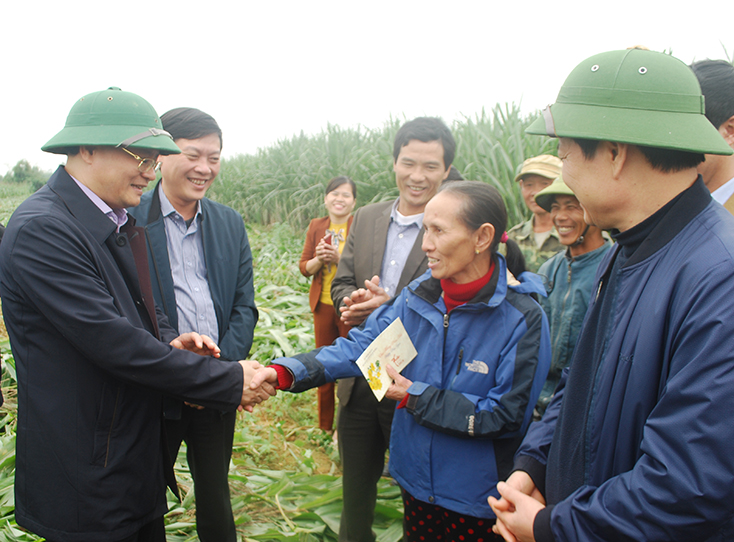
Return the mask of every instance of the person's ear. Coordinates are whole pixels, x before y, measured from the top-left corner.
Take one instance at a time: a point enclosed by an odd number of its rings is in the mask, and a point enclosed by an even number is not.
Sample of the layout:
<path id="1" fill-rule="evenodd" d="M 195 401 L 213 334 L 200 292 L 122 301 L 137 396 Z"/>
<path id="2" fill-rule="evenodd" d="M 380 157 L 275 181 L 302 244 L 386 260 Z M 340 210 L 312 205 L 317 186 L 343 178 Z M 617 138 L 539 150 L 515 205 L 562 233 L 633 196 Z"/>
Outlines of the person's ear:
<path id="1" fill-rule="evenodd" d="M 724 122 L 719 128 L 719 132 L 723 135 L 722 136 L 730 147 L 734 148 L 734 116 L 732 116 Z"/>
<path id="2" fill-rule="evenodd" d="M 479 254 L 490 247 L 495 235 L 495 227 L 490 223 L 483 223 L 475 233 L 475 253 Z"/>

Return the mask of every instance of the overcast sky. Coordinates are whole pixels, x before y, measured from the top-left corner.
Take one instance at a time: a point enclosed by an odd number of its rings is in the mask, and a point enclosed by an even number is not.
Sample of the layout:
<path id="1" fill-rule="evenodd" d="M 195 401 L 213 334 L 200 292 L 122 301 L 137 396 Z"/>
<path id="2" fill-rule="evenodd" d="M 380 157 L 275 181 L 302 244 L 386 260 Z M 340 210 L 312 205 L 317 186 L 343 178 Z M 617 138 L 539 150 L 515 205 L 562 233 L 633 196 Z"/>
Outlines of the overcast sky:
<path id="1" fill-rule="evenodd" d="M 447 121 L 476 114 L 499 103 L 517 103 L 528 113 L 553 102 L 566 76 L 578 62 L 595 53 L 641 44 L 658 51 L 668 50 L 685 62 L 734 55 L 734 1 L 712 0 L 685 4 L 622 0 L 613 3 L 452 0 L 337 2 L 318 1 L 196 1 L 99 2 L 27 0 L 3 3 L 0 48 L 2 52 L 2 144 L 0 148 L 0 175 L 22 158 L 49 171 L 61 162 L 58 156 L 42 153 L 39 148 L 62 128 L 70 108 L 80 96 L 115 85 L 142 96 L 161 114 L 174 107 L 193 106 L 214 115 L 224 131 L 224 157 L 250 152 L 300 133 L 317 134 L 328 125 L 379 127 L 391 116 L 410 118 L 421 115 L 439 115 Z"/>

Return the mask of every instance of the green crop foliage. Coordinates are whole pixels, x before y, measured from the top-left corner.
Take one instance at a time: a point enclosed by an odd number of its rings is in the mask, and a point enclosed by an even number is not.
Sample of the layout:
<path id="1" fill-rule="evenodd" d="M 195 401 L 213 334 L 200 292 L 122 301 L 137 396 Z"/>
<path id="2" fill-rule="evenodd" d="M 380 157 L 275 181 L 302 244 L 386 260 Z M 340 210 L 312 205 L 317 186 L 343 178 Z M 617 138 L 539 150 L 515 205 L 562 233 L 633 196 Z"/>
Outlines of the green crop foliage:
<path id="1" fill-rule="evenodd" d="M 394 135 L 404 120 L 391 119 L 380 129 L 371 130 L 363 127 L 344 129 L 330 125 L 319 134 L 312 136 L 301 135 L 282 140 L 254 155 L 239 156 L 223 161 L 219 178 L 210 191 L 212 198 L 238 210 L 248 223 L 272 224 L 286 222 L 299 229 L 304 229 L 310 219 L 323 215 L 323 191 L 329 180 L 337 175 L 347 175 L 353 178 L 358 188 L 357 206 L 392 199 L 398 195 L 392 170 Z M 543 153 L 557 154 L 557 143 L 554 139 L 525 135 L 524 130 L 535 119 L 535 115 L 524 118 L 516 105 L 497 105 L 492 110 L 454 122 L 451 128 L 457 141 L 457 151 L 454 163 L 466 178 L 490 183 L 499 189 L 508 208 L 509 227 L 521 221 L 528 215 L 518 188 L 512 180 L 524 159 Z"/>
<path id="2" fill-rule="evenodd" d="M 315 391 L 311 390 L 300 394 L 280 393 L 250 414 L 245 412 L 239 416 L 234 441 L 230 480 L 233 512 L 240 536 L 247 541 L 336 541 L 341 510 L 341 475 L 337 450 L 329 434 L 317 428 Z M 308 302 L 308 282 L 297 270 L 303 241 L 302 234 L 286 224 L 269 226 L 247 226 L 253 252 L 256 298 L 260 316 L 256 329 L 252 357 L 265 363 L 280 355 L 310 350 L 313 346 L 313 324 Z M 14 519 L 15 428 L 17 417 L 15 363 L 7 341 L 0 343 L 3 372 L 2 389 L 6 403 L 0 410 L 0 541 L 24 542 L 42 540 L 18 527 Z M 193 542 L 197 540 L 195 525 L 195 501 L 191 476 L 185 460 L 185 443 L 181 448 L 175 467 L 181 498 L 180 502 L 169 492 L 168 497 L 169 511 L 165 519 L 168 542 Z M 401 517 L 402 503 L 398 488 L 387 478 L 379 483 L 375 527 L 379 542 L 396 542 L 402 538 Z M 316 455 L 321 456 L 319 469 Z M 285 461 L 291 466 L 282 468 Z"/>

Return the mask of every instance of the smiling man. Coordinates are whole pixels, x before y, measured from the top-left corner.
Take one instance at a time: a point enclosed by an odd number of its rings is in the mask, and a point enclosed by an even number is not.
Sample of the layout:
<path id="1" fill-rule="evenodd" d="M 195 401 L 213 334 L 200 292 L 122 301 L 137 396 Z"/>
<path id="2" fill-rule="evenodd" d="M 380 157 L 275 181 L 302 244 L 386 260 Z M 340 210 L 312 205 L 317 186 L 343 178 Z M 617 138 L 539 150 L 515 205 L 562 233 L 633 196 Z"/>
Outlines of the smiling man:
<path id="1" fill-rule="evenodd" d="M 397 200 L 372 204 L 361 208 L 355 214 L 331 289 L 332 299 L 344 322 L 353 326 L 359 325 L 382 303 L 399 294 L 404 287 L 427 270 L 427 259 L 421 248 L 423 214 L 425 207 L 449 173 L 455 152 L 455 141 L 450 131 L 440 118 L 420 117 L 406 123 L 396 132 L 393 168 L 399 193 Z M 383 471 L 386 451 L 388 447 L 395 402 L 388 399 L 377 402 L 364 377 L 340 380 L 337 389 L 339 404 L 337 423 L 338 443 L 342 462 L 344 507 L 341 518 L 339 541 L 372 542 L 376 537 L 371 528 L 376 500 L 376 485 Z"/>
<path id="2" fill-rule="evenodd" d="M 163 515 L 167 510 L 166 485 L 178 492 L 161 425 L 162 394 L 231 413 L 240 405 L 252 407 L 275 391 L 248 389 L 257 362 L 229 363 L 204 354 L 218 355 L 219 349 L 213 341 L 196 333 L 178 334 L 154 305 L 143 231 L 124 210 L 139 203 L 143 190 L 154 177 L 158 156 L 181 153 L 150 104 L 139 96 L 114 87 L 82 97 L 71 109 L 64 128 L 42 148 L 46 151 L 67 156 L 66 164 L 58 168 L 46 185 L 21 204 L 10 219 L 0 249 L 0 294 L 18 376 L 18 421 L 16 451 L 15 516 L 18 524 L 50 541 L 166 542 Z"/>
<path id="3" fill-rule="evenodd" d="M 552 361 L 550 370 L 537 404 L 537 414 L 542 415 L 550 401 L 564 369 L 569 365 L 590 298 L 597 267 L 611 246 L 610 242 L 604 239 L 599 228 L 585 221 L 583 208 L 573 192 L 559 176 L 552 184 L 535 195 L 536 204 L 549 213 L 562 245 L 566 247 L 565 251 L 557 253 L 540 267 L 538 273 L 543 280 L 548 295 L 538 300 L 549 318 L 552 347 Z"/>
<path id="4" fill-rule="evenodd" d="M 552 256 L 561 251 L 562 247 L 552 221 L 550 214 L 535 202 L 535 195 L 550 185 L 561 173 L 561 162 L 556 156 L 548 155 L 540 155 L 526 159 L 515 178 L 515 182 L 519 184 L 524 203 L 532 214 L 530 219 L 514 226 L 508 232 L 508 237 L 518 243 L 524 255 L 528 271 L 537 272 L 540 266 Z"/>
<path id="5" fill-rule="evenodd" d="M 149 250 L 150 274 L 156 303 L 164 310 L 172 325 L 182 333 L 194 331 L 212 337 L 221 347 L 221 359 L 234 361 L 248 357 L 258 316 L 254 300 L 252 257 L 243 220 L 235 210 L 207 199 L 205 195 L 219 173 L 222 142 L 221 130 L 213 117 L 195 108 L 178 108 L 161 115 L 162 124 L 182 152 L 160 157 L 162 178 L 157 186 L 143 196 L 140 206 L 129 211 L 145 229 Z M 164 412 L 170 454 L 175 459 L 182 441 L 187 443 L 187 460 L 195 483 L 197 532 L 201 542 L 236 542 L 236 532 L 230 501 L 228 474 L 237 412 L 191 406 L 174 399 L 167 399 Z"/>
<path id="6" fill-rule="evenodd" d="M 532 424 L 515 457 L 515 470 L 506 482 L 496 485 L 502 499 L 488 498 L 498 517 L 495 527 L 507 540 L 568 541 L 620 540 L 671 541 L 734 540 L 734 424 L 730 423 L 734 404 L 734 350 L 731 345 L 734 327 L 734 217 L 712 198 L 696 169 L 706 154 L 728 155 L 733 152 L 704 114 L 704 100 L 696 77 L 686 65 L 670 55 L 636 48 L 598 54 L 581 62 L 568 76 L 556 100 L 528 129 L 528 133 L 558 137 L 563 179 L 584 207 L 585 222 L 610 230 L 616 242 L 599 265 L 592 289 L 593 293 L 568 372 L 564 373 L 542 421 Z"/>

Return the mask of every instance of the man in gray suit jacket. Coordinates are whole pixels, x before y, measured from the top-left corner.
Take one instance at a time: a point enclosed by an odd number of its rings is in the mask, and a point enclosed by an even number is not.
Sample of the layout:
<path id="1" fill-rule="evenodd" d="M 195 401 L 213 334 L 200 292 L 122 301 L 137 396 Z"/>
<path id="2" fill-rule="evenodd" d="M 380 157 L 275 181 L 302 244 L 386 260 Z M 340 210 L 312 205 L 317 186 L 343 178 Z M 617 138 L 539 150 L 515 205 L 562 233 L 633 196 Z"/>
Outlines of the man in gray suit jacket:
<path id="1" fill-rule="evenodd" d="M 422 223 L 424 208 L 448 174 L 455 154 L 455 141 L 450 131 L 441 119 L 422 117 L 408 122 L 399 129 L 394 142 L 394 170 L 399 193 L 397 200 L 372 204 L 359 209 L 355 215 L 331 288 L 332 299 L 344 322 L 357 327 L 380 305 L 396 295 L 410 282 L 426 271 L 428 261 L 422 250 Z M 376 485 L 383 471 L 385 454 L 388 447 L 395 401 L 384 399 L 380 403 L 376 400 L 365 378 L 342 379 L 338 385 L 339 410 L 337 424 L 338 440 L 343 472 L 343 507 L 339 537 L 342 542 L 374 542 L 375 535 L 371 528 L 376 500 Z"/>

